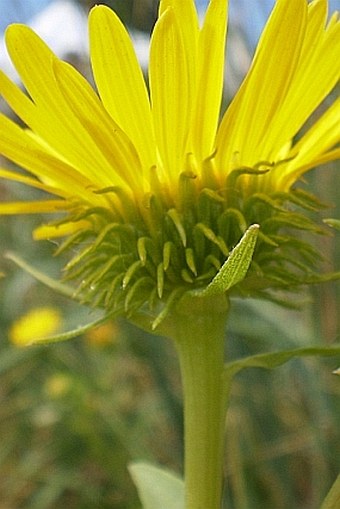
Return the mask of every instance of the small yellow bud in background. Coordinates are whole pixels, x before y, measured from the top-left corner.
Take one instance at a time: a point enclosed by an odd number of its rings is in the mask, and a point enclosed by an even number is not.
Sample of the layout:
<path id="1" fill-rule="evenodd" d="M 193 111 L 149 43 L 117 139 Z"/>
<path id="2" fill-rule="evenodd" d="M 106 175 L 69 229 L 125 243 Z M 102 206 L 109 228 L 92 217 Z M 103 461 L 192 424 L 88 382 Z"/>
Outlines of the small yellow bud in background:
<path id="1" fill-rule="evenodd" d="M 104 324 L 89 331 L 85 336 L 87 341 L 90 346 L 100 347 L 116 343 L 118 340 L 120 333 L 120 329 L 117 323 L 113 322 L 109 322 Z"/>
<path id="2" fill-rule="evenodd" d="M 39 307 L 31 310 L 24 315 L 23 315 L 14 322 L 10 328 L 8 334 L 10 342 L 15 345 L 21 347 L 30 345 L 34 341 L 38 340 L 54 334 L 60 330 L 62 322 L 62 317 L 60 311 L 54 307 Z"/>
<path id="3" fill-rule="evenodd" d="M 67 394 L 70 388 L 72 382 L 72 378 L 62 373 L 56 373 L 47 379 L 45 383 L 45 391 L 48 396 L 53 399 L 57 399 L 62 397 Z"/>

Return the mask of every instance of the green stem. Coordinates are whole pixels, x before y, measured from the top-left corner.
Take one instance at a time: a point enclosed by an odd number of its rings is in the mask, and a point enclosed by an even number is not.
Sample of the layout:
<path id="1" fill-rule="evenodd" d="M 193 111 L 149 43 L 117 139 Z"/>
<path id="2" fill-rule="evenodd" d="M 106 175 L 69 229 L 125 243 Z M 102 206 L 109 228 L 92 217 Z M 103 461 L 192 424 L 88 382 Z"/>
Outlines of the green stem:
<path id="1" fill-rule="evenodd" d="M 223 382 L 224 350 L 224 337 L 227 312 L 227 304 L 223 297 L 215 298 L 192 299 L 177 311 L 175 317 L 175 338 L 180 361 L 184 396 L 185 452 L 185 475 L 186 509 L 220 509 L 223 477 L 222 472 L 224 445 L 224 432 L 227 390 Z"/>

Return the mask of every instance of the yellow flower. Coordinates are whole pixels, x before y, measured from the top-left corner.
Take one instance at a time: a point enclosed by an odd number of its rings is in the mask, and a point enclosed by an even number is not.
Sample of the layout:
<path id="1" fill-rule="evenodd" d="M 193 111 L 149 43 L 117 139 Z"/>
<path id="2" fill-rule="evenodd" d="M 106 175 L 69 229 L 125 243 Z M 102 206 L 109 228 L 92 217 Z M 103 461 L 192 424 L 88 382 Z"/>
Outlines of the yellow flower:
<path id="1" fill-rule="evenodd" d="M 148 85 L 144 80 L 128 33 L 114 12 L 101 4 L 93 8 L 89 16 L 90 51 L 94 79 L 98 94 L 74 68 L 58 59 L 33 31 L 22 25 L 9 26 L 6 37 L 8 51 L 27 91 L 27 96 L 2 73 L 0 77 L 0 93 L 27 127 L 21 127 L 4 115 L 0 117 L 0 153 L 29 172 L 0 169 L 0 176 L 38 188 L 57 197 L 40 201 L 0 204 L 0 214 L 59 213 L 58 221 L 35 230 L 35 238 L 68 237 L 61 249 L 77 245 L 80 251 L 67 266 L 67 277 L 79 280 L 79 296 L 94 305 L 131 312 L 147 302 L 156 308 L 188 290 L 206 286 L 216 274 L 232 249 L 250 224 L 259 223 L 261 233 L 249 275 L 242 284 L 243 291 L 266 297 L 271 288 L 285 288 L 311 281 L 310 272 L 317 255 L 310 245 L 287 231 L 286 227 L 321 232 L 304 214 L 303 208 L 318 208 L 318 200 L 292 187 L 307 170 L 340 157 L 340 99 L 335 100 L 296 142 L 296 135 L 338 82 L 340 73 L 340 24 L 336 12 L 327 23 L 327 0 L 278 0 L 261 37 L 250 70 L 219 123 L 223 84 L 227 10 L 227 0 L 211 0 L 201 28 L 193 0 L 161 0 L 159 14 L 151 39 Z M 292 203 L 301 208 L 291 212 Z"/>
<path id="2" fill-rule="evenodd" d="M 30 310 L 29 312 L 22 316 L 13 323 L 9 331 L 9 338 L 12 343 L 17 346 L 26 346 L 33 342 L 37 342 L 41 338 L 53 335 L 61 328 L 62 319 L 59 310 L 52 307 L 40 307 Z"/>

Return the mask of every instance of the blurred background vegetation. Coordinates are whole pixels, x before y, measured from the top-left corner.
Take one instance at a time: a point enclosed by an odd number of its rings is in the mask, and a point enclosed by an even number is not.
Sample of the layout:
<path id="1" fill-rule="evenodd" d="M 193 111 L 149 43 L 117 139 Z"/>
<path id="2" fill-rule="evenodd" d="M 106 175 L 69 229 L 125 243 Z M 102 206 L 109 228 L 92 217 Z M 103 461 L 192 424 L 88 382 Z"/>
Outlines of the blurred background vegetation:
<path id="1" fill-rule="evenodd" d="M 146 334 L 123 322 L 108 324 L 72 342 L 45 347 L 22 349 L 13 345 L 13 326 L 29 311 L 48 306 L 60 313 L 60 330 L 66 330 L 91 320 L 93 314 L 47 289 L 1 255 L 9 250 L 20 254 L 29 262 L 50 275 L 57 277 L 65 260 L 53 257 L 55 242 L 32 242 L 31 231 L 44 218 L 24 217 L 0 218 L 1 253 L 0 348 L 0 509 L 136 509 L 141 507 L 125 466 L 130 460 L 145 459 L 182 472 L 182 404 L 179 371 L 173 347 L 167 340 Z M 234 383 L 227 426 L 225 507 L 236 509 L 316 509 L 340 469 L 340 378 L 331 373 L 340 365 L 339 359 L 294 361 L 274 372 L 252 369 L 238 375 Z M 327 283 L 307 290 L 301 297 L 305 301 L 302 311 L 288 311 L 267 303 L 235 300 L 227 333 L 229 356 L 236 357 L 264 351 L 339 341 L 339 284 Z M 230 37 L 226 95 L 226 103 L 245 72 L 260 28 L 273 1 L 252 1 L 253 12 L 244 9 L 246 2 L 234 0 Z M 134 34 L 147 40 L 155 18 L 158 2 L 154 0 L 113 0 L 105 3 L 115 8 Z M 308 175 L 304 186 L 332 206 L 324 216 L 340 217 L 339 175 L 335 163 Z M 17 0 L 0 6 L 9 21 L 27 21 L 50 7 L 48 0 L 33 2 L 31 11 L 27 2 Z M 339 269 L 339 235 L 316 239 L 325 257 L 324 271 Z M 38 198 L 39 192 L 0 182 L 0 200 Z M 63 55 L 73 60 L 87 73 L 87 56 L 72 49 L 72 55 Z M 87 11 L 94 2 L 82 0 L 80 7 Z"/>

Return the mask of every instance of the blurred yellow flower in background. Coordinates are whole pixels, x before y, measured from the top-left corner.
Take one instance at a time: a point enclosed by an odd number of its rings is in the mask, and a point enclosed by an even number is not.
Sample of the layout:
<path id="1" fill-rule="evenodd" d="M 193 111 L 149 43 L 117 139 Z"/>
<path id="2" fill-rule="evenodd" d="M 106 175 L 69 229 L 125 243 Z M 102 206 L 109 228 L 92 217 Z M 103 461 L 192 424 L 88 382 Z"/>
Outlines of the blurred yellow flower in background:
<path id="1" fill-rule="evenodd" d="M 44 338 L 57 333 L 61 328 L 63 320 L 60 311 L 54 307 L 38 307 L 31 310 L 17 319 L 11 326 L 8 332 L 9 339 L 15 346 L 26 346 L 33 342 L 38 342 L 39 338 Z"/>
<path id="2" fill-rule="evenodd" d="M 118 323 L 111 321 L 92 329 L 86 333 L 85 338 L 90 346 L 97 347 L 104 347 L 108 345 L 111 345 L 119 341 L 119 338 L 121 333 Z"/>
<path id="3" fill-rule="evenodd" d="M 63 373 L 55 373 L 46 379 L 44 386 L 45 391 L 48 397 L 52 399 L 58 399 L 63 397 L 68 394 L 71 387 L 72 387 L 73 381 L 71 377 L 67 374 Z"/>

